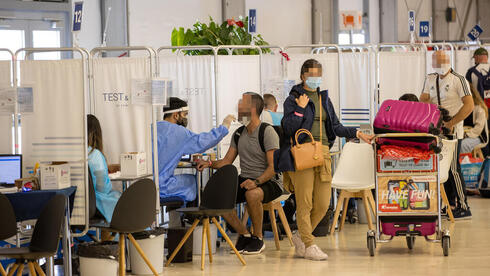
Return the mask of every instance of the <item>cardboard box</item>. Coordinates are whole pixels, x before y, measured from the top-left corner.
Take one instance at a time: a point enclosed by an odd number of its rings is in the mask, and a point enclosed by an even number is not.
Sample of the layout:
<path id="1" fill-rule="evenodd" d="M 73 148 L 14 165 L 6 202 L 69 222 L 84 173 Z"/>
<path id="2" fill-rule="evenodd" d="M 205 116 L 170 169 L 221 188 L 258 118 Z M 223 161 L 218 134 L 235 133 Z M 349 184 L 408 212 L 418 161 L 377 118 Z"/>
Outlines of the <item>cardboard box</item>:
<path id="1" fill-rule="evenodd" d="M 143 175 L 147 173 L 147 169 L 146 154 L 143 152 L 131 152 L 127 153 L 121 154 L 120 160 L 121 166 L 121 177 L 137 177 Z"/>
<path id="2" fill-rule="evenodd" d="M 58 164 L 44 165 L 40 165 L 40 184 L 41 190 L 63 189 L 71 186 L 71 182 L 70 165 L 67 163 L 60 163 L 62 164 L 56 163 Z"/>
<path id="3" fill-rule="evenodd" d="M 429 160 L 419 160 L 416 163 L 414 159 L 406 160 L 394 160 L 387 158 L 382 158 L 379 154 L 377 155 L 378 171 L 380 173 L 388 173 L 411 172 L 437 172 L 437 159 L 435 154 L 432 154 Z"/>

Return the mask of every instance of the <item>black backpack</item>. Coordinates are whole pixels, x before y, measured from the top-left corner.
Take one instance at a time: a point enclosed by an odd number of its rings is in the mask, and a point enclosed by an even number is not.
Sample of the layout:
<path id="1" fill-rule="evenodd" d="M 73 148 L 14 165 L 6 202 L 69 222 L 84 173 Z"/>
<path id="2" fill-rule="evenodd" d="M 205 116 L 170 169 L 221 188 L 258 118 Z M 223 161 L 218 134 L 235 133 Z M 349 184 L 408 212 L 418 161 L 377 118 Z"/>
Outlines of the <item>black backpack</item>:
<path id="1" fill-rule="evenodd" d="M 478 80 L 477 89 L 479 92 L 482 99 L 485 99 L 485 92 L 483 91 L 487 91 L 490 90 L 490 71 L 489 73 L 488 71 L 486 75 L 484 75 L 475 68 L 478 66 L 473 66 L 475 67 L 470 68 L 467 74 L 466 73 L 466 78 L 470 83 L 472 82 L 471 75 L 473 73 L 477 76 Z"/>
<path id="2" fill-rule="evenodd" d="M 279 141 L 282 141 L 283 135 L 283 131 L 281 126 L 273 126 L 267 123 L 261 123 L 259 130 L 259 136 L 258 136 L 261 149 L 264 153 L 266 152 L 265 148 L 264 139 L 265 130 L 268 126 L 272 126 L 278 135 L 279 137 Z M 245 129 L 245 126 L 240 126 L 235 133 L 233 138 L 237 149 L 238 149 L 238 143 L 241 135 Z"/>

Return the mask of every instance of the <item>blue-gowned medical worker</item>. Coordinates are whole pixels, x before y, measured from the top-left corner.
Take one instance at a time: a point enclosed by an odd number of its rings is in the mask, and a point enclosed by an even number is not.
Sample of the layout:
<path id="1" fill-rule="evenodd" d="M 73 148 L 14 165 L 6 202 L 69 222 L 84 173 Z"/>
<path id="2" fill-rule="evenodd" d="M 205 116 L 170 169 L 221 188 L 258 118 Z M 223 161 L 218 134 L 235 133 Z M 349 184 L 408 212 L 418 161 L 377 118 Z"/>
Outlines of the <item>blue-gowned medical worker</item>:
<path id="1" fill-rule="evenodd" d="M 215 146 L 227 135 L 230 125 L 236 118 L 229 114 L 224 120 L 221 126 L 214 128 L 209 132 L 205 132 L 197 134 L 192 132 L 186 128 L 187 124 L 187 117 L 189 109 L 186 102 L 176 97 L 169 98 L 169 106 L 164 108 L 164 120 L 157 123 L 158 159 L 160 198 L 178 197 L 187 202 L 192 201 L 196 198 L 197 187 L 196 182 L 196 176 L 193 174 L 187 174 L 173 175 L 182 156 L 197 153 L 201 153 Z"/>
<path id="2" fill-rule="evenodd" d="M 111 221 L 114 209 L 121 195 L 121 193 L 112 189 L 112 185 L 108 175 L 109 171 L 107 163 L 103 151 L 102 132 L 100 124 L 97 118 L 93 115 L 88 114 L 87 119 L 88 147 L 89 156 L 88 154 L 88 164 L 95 190 L 96 202 L 96 206 L 107 222 Z"/>

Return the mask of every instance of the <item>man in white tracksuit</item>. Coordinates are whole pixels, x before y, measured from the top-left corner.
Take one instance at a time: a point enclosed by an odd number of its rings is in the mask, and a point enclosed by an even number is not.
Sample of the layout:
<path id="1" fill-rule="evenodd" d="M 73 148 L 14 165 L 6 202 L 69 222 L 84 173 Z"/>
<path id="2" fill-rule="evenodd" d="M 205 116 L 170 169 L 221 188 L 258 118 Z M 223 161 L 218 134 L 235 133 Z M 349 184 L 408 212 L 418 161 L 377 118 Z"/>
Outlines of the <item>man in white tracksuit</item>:
<path id="1" fill-rule="evenodd" d="M 436 72 L 428 75 L 425 80 L 423 92 L 420 97 L 420 101 L 436 104 L 448 110 L 452 119 L 445 123 L 445 127 L 452 130 L 452 139 L 458 139 L 458 145 L 453 157 L 448 180 L 445 184 L 445 189 L 449 199 L 450 205 L 457 207 L 453 210 L 454 219 L 471 219 L 471 212 L 466 199 L 466 192 L 465 183 L 461 173 L 461 168 L 459 162 L 459 155 L 461 147 L 461 142 L 464 137 L 463 121 L 472 112 L 474 105 L 469 85 L 466 79 L 452 70 L 449 58 L 444 51 L 435 51 L 432 57 L 433 61 L 432 65 Z"/>

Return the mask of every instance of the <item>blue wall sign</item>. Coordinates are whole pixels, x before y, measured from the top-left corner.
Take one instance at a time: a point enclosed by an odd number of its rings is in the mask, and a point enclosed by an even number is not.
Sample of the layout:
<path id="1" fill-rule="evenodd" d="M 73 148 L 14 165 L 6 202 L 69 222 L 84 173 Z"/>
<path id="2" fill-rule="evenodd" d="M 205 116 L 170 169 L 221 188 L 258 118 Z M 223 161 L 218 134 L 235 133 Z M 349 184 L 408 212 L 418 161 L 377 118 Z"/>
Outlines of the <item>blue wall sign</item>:
<path id="1" fill-rule="evenodd" d="M 479 37 L 483 31 L 481 27 L 478 24 L 474 26 L 472 30 L 468 33 L 468 37 L 473 41 L 479 38 Z"/>
<path id="2" fill-rule="evenodd" d="M 420 21 L 419 26 L 419 37 L 429 37 L 430 33 L 430 25 L 429 21 Z"/>
<path id="3" fill-rule="evenodd" d="M 248 32 L 254 34 L 252 33 L 256 33 L 257 22 L 256 21 L 256 9 L 251 9 L 249 10 L 248 27 Z"/>
<path id="4" fill-rule="evenodd" d="M 73 21 L 73 26 L 72 31 L 80 31 L 81 29 L 82 20 L 82 16 L 83 2 L 77 2 L 74 4 Z"/>
<path id="5" fill-rule="evenodd" d="M 409 32 L 414 32 L 415 30 L 415 11 L 411 10 L 408 13 L 408 20 Z"/>

